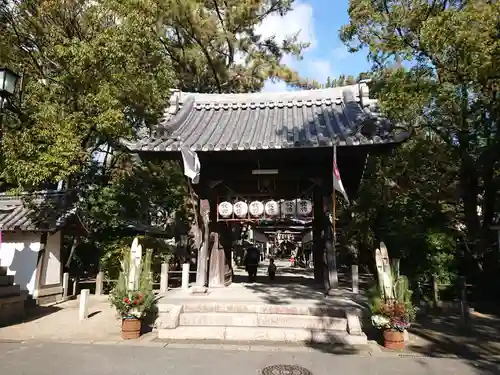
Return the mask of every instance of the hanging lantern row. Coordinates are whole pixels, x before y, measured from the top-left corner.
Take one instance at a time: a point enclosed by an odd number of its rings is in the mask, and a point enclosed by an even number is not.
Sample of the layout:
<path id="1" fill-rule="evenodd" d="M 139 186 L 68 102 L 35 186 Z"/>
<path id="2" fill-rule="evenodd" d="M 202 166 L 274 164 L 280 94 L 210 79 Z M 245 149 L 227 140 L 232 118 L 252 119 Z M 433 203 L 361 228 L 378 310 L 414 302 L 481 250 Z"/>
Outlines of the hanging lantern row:
<path id="1" fill-rule="evenodd" d="M 297 199 L 281 201 L 269 200 L 264 202 L 260 201 L 253 201 L 249 203 L 243 201 L 239 201 L 232 203 L 226 200 L 218 204 L 218 214 L 223 219 L 228 219 L 234 216 L 241 219 L 249 216 L 252 218 L 259 218 L 265 215 L 267 217 L 272 218 L 280 216 L 301 216 L 306 217 L 312 215 L 313 206 L 311 201 L 306 199 Z"/>

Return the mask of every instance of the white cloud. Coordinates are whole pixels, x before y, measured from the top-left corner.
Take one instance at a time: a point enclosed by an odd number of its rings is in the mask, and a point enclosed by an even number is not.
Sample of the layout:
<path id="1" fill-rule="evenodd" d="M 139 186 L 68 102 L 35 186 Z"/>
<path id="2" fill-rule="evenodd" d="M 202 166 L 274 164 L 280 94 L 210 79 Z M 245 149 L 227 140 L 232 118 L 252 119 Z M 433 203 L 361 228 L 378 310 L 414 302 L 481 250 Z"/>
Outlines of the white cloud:
<path id="1" fill-rule="evenodd" d="M 270 80 L 269 80 L 264 83 L 264 86 L 262 90 L 264 92 L 283 92 L 288 90 L 286 83 L 282 81 L 278 81 L 274 82 Z"/>
<path id="2" fill-rule="evenodd" d="M 313 8 L 310 4 L 300 1 L 295 3 L 292 10 L 282 17 L 276 14 L 269 16 L 257 27 L 256 32 L 265 37 L 275 36 L 277 40 L 281 41 L 292 35 L 298 34 L 298 41 L 305 43 L 309 43 L 309 48 L 304 51 L 304 60 L 298 60 L 290 56 L 285 56 L 281 61 L 299 72 L 302 76 L 322 82 L 326 81 L 326 78 L 333 75 L 333 72 L 330 61 L 309 56 L 318 45 L 315 33 L 314 23 Z M 283 82 L 266 82 L 263 91 L 285 91 L 287 88 Z"/>
<path id="3" fill-rule="evenodd" d="M 315 80 L 321 83 L 326 82 L 327 78 L 333 76 L 333 70 L 331 64 L 328 60 L 318 59 L 311 59 L 307 64 L 307 71 L 306 73 L 308 78 Z"/>
<path id="4" fill-rule="evenodd" d="M 313 19 L 313 9 L 311 5 L 306 3 L 296 2 L 293 9 L 282 17 L 277 14 L 273 14 L 269 16 L 256 28 L 256 32 L 264 37 L 270 37 L 275 36 L 278 41 L 284 40 L 289 36 L 299 33 L 298 37 L 299 41 L 303 42 L 310 43 L 310 48 L 316 47 L 317 43 L 314 30 Z"/>

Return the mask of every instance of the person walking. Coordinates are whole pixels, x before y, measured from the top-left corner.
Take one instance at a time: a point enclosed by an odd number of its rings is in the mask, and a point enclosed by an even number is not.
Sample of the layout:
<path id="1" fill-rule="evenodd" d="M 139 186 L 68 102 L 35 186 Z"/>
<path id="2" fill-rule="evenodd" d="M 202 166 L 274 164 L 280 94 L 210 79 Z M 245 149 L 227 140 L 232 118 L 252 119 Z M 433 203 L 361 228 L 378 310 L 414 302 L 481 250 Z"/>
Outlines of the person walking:
<path id="1" fill-rule="evenodd" d="M 250 246 L 247 250 L 244 261 L 245 267 L 248 274 L 248 283 L 252 283 L 256 282 L 258 268 L 260 257 L 260 251 L 253 246 Z"/>

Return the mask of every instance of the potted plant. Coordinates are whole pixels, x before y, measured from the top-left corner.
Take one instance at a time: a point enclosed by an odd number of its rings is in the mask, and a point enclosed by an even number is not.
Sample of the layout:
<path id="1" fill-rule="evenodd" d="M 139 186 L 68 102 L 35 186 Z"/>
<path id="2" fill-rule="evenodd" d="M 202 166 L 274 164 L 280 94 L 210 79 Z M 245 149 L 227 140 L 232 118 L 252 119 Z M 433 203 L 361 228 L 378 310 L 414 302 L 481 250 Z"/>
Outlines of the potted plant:
<path id="1" fill-rule="evenodd" d="M 373 326 L 383 332 L 384 346 L 386 348 L 394 350 L 399 350 L 404 349 L 405 346 L 404 333 L 410 326 L 414 311 L 411 307 L 409 310 L 406 304 L 396 301 L 388 301 L 380 305 L 378 311 L 372 315 L 371 320 Z"/>
<path id="2" fill-rule="evenodd" d="M 402 350 L 405 346 L 404 333 L 410 326 L 411 322 L 415 317 L 415 308 L 411 302 L 412 292 L 409 288 L 408 280 L 406 276 L 399 276 L 399 262 L 394 262 L 392 268 L 388 258 L 386 246 L 382 242 L 379 249 L 376 250 L 375 255 L 378 283 L 374 287 L 370 289 L 368 296 L 372 314 L 371 319 L 372 325 L 383 332 L 384 346 L 389 349 Z"/>
<path id="3" fill-rule="evenodd" d="M 155 296 L 152 289 L 151 266 L 151 261 L 152 251 L 149 250 L 140 262 L 138 267 L 131 262 L 131 252 L 126 253 L 122 262 L 122 269 L 117 283 L 110 294 L 110 302 L 116 309 L 122 321 L 122 339 L 135 339 L 141 336 L 143 320 L 144 316 L 150 311 L 156 300 Z"/>

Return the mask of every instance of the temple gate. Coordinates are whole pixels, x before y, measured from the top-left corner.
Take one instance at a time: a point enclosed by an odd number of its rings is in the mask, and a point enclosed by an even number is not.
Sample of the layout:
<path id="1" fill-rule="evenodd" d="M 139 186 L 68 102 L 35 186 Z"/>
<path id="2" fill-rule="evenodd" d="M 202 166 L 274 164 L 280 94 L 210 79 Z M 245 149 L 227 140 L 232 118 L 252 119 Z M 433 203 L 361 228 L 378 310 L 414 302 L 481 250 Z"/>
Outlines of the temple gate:
<path id="1" fill-rule="evenodd" d="M 148 137 L 125 144 L 129 149 L 146 159 L 181 160 L 180 147 L 187 147 L 198 154 L 201 166 L 200 182 L 192 185 L 198 197 L 199 223 L 198 231 L 199 237 L 197 281 L 200 287 L 220 287 L 231 283 L 232 254 L 235 239 L 244 225 L 257 225 L 267 220 L 290 220 L 299 213 L 303 219 L 312 221 L 313 240 L 312 247 L 315 281 L 329 290 L 336 287 L 335 245 L 329 216 L 332 212 L 333 166 L 333 146 L 337 147 L 337 163 L 344 187 L 349 197 L 354 198 L 362 177 L 367 158 L 370 153 L 382 152 L 408 138 L 408 131 L 400 131 L 379 113 L 376 100 L 370 99 L 367 82 L 354 85 L 327 89 L 275 93 L 213 94 L 187 93 L 173 90 L 170 105 L 161 121 Z M 293 201 L 296 208 L 285 206 Z"/>

